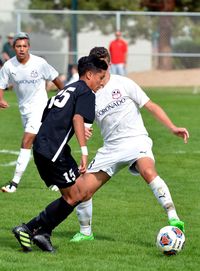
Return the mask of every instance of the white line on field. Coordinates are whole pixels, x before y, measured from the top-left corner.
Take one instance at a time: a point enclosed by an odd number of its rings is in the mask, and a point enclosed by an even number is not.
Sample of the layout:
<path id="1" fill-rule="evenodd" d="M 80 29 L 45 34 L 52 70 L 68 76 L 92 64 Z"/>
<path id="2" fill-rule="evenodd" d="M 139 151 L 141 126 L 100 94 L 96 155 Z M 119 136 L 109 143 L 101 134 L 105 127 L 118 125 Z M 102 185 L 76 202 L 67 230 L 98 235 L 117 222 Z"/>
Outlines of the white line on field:
<path id="1" fill-rule="evenodd" d="M 0 150 L 0 154 L 12 154 L 17 156 L 19 155 L 19 151 L 9 150 L 2 149 L 4 150 Z M 11 161 L 7 163 L 0 163 L 0 166 L 4 167 L 15 166 L 17 161 L 18 160 L 13 160 L 15 161 Z M 177 150 L 179 151 L 174 151 L 170 153 L 172 154 L 185 154 L 188 152 L 181 150 Z M 195 151 L 189 153 L 196 154 L 200 154 L 200 150 L 197 150 Z M 79 150 L 75 150 L 72 152 L 77 153 L 81 153 L 81 151 Z M 94 154 L 97 152 L 92 150 L 89 152 Z"/>
<path id="2" fill-rule="evenodd" d="M 19 151 L 9 150 L 2 149 L 4 150 L 0 150 L 0 155 L 1 153 L 4 154 L 12 154 L 18 156 L 19 155 Z M 18 160 L 16 160 L 6 163 L 0 163 L 0 166 L 4 167 L 15 166 L 17 161 Z"/>
<path id="3" fill-rule="evenodd" d="M 4 150 L 0 150 L 0 153 L 4 153 L 9 154 L 19 155 L 19 151 L 9 150 L 2 149 Z"/>

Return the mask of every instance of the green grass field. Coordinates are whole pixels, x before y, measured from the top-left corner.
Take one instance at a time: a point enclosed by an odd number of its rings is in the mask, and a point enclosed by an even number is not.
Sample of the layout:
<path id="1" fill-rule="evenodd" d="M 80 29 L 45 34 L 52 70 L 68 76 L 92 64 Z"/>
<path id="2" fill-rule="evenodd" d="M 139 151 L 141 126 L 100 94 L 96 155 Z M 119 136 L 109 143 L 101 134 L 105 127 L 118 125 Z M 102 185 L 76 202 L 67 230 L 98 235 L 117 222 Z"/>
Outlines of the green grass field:
<path id="1" fill-rule="evenodd" d="M 62 271 L 66 270 L 79 271 L 126 271 L 130 270 L 143 271 L 170 270 L 193 271 L 200 270 L 200 250 L 198 240 L 200 233 L 200 218 L 199 214 L 200 206 L 199 196 L 200 188 L 199 182 L 200 162 L 200 143 L 199 139 L 200 131 L 199 119 L 200 113 L 200 94 L 192 95 L 192 89 L 152 89 L 147 92 L 151 99 L 161 105 L 177 125 L 187 127 L 190 133 L 190 141 L 186 146 L 181 139 L 172 135 L 150 115 L 146 111 L 142 111 L 145 123 L 150 135 L 154 142 L 154 152 L 158 173 L 167 183 L 169 187 L 180 218 L 185 221 L 186 231 L 186 240 L 185 249 L 177 256 L 168 257 L 161 254 L 155 246 L 155 240 L 158 230 L 168 223 L 166 214 L 154 197 L 151 191 L 141 178 L 131 176 L 126 168 L 117 175 L 93 197 L 93 229 L 95 236 L 95 241 L 75 244 L 69 242 L 70 238 L 78 231 L 79 227 L 75 212 L 53 232 L 52 241 L 57 250 L 55 254 L 42 253 L 36 246 L 31 253 L 26 254 L 22 253 L 19 246 L 11 232 L 12 227 L 28 220 L 37 214 L 50 202 L 59 196 L 58 192 L 49 191 L 41 181 L 33 161 L 31 161 L 24 175 L 17 193 L 12 194 L 0 193 L 0 270 L 17 271 L 27 270 L 32 271 Z M 0 110 L 0 187 L 13 177 L 14 165 L 7 165 L 17 159 L 16 153 L 8 153 L 12 151 L 19 151 L 21 139 L 23 132 L 15 95 L 12 91 L 6 91 L 5 96 L 11 106 L 6 110 Z M 89 143 L 90 159 L 94 155 L 96 150 L 102 143 L 98 128 L 94 124 L 94 134 L 92 139 Z M 71 145 L 78 162 L 80 157 L 79 148 L 73 139 Z"/>

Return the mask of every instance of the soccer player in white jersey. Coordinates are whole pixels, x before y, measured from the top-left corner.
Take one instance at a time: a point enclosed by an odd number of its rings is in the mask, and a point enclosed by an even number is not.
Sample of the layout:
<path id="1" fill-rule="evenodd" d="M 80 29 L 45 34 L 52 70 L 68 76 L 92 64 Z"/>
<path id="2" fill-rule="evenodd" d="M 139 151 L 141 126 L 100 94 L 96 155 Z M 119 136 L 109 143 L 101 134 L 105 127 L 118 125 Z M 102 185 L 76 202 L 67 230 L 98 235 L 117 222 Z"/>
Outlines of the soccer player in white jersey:
<path id="1" fill-rule="evenodd" d="M 9 105 L 3 96 L 3 92 L 7 87 L 10 82 L 13 86 L 13 89 L 16 93 L 18 100 L 19 108 L 24 129 L 24 133 L 13 179 L 9 184 L 2 187 L 1 191 L 10 193 L 15 192 L 30 159 L 32 144 L 41 124 L 41 118 L 48 99 L 46 89 L 46 81 L 52 81 L 59 89 L 63 89 L 63 84 L 58 77 L 59 75 L 57 71 L 42 58 L 29 53 L 30 45 L 30 39 L 28 33 L 20 32 L 15 35 L 13 47 L 16 53 L 16 56 L 7 61 L 1 69 L 0 72 L 0 109 L 4 109 L 10 106 Z"/>
<path id="2" fill-rule="evenodd" d="M 96 94 L 96 115 L 95 119 L 101 130 L 104 142 L 103 147 L 98 150 L 95 157 L 89 166 L 88 171 L 88 177 L 84 176 L 100 186 L 108 180 L 122 168 L 128 165 L 130 172 L 134 175 L 141 175 L 152 190 L 155 196 L 167 213 L 170 225 L 175 225 L 184 231 L 184 222 L 179 220 L 177 213 L 168 188 L 164 180 L 160 178 L 155 168 L 154 157 L 152 151 L 152 142 L 144 125 L 140 112 L 140 108 L 144 107 L 157 119 L 163 124 L 174 134 L 184 138 L 185 144 L 189 136 L 188 131 L 184 128 L 179 128 L 175 126 L 160 106 L 151 101 L 141 88 L 134 82 L 128 78 L 116 75 L 111 75 L 107 70 L 107 76 L 104 88 Z M 92 198 L 90 200 L 83 202 L 76 207 L 77 214 L 80 225 L 80 231 L 70 241 L 75 242 L 94 239 L 91 226 L 92 216 Z M 91 50 L 90 54 L 94 54 L 110 63 L 110 57 L 106 48 L 102 47 L 96 47 Z"/>
<path id="3" fill-rule="evenodd" d="M 125 77 L 114 75 L 110 76 L 108 71 L 103 82 L 104 88 L 97 92 L 96 97 L 95 116 L 97 123 L 100 127 L 104 142 L 103 147 L 98 150 L 94 160 L 90 164 L 86 173 L 80 175 L 72 185 L 64 190 L 62 202 L 47 206 L 39 215 L 27 223 L 14 228 L 13 232 L 22 247 L 26 250 L 30 250 L 31 243 L 37 241 L 37 245 L 44 251 L 54 251 L 50 238 L 51 233 L 60 223 L 66 219 L 73 210 L 80 202 L 84 202 L 92 198 L 93 194 L 99 189 L 116 173 L 122 168 L 128 166 L 131 173 L 141 175 L 152 190 L 157 200 L 163 207 L 167 213 L 170 225 L 178 226 L 184 232 L 184 222 L 179 219 L 168 188 L 155 169 L 154 157 L 152 151 L 152 140 L 149 138 L 148 133 L 144 126 L 140 112 L 140 108 L 144 107 L 157 119 L 171 131 L 175 135 L 182 137 L 186 144 L 189 137 L 189 134 L 186 128 L 177 127 L 169 118 L 160 106 L 151 101 L 141 88 L 131 80 Z M 78 241 L 85 240 L 81 237 L 88 234 L 83 230 L 88 226 L 89 228 L 91 216 L 81 215 L 80 219 L 82 229 L 85 234 L 79 234 L 74 236 L 73 241 Z M 90 52 L 104 61 L 107 57 L 107 62 L 110 63 L 109 55 L 106 49 L 101 47 L 97 47 Z M 83 206 L 81 209 L 87 211 L 91 205 L 91 201 L 88 207 Z M 108 56 L 103 57 L 103 53 Z"/>

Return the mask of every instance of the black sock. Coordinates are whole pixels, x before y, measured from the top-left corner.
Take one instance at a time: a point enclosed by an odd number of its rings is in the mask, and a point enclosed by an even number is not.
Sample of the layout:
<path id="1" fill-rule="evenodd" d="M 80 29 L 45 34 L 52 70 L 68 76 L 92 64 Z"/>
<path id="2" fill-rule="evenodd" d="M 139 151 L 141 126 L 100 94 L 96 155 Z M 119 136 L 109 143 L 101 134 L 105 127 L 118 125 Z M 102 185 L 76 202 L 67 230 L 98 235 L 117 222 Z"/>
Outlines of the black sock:
<path id="1" fill-rule="evenodd" d="M 74 210 L 75 206 L 72 206 L 67 203 L 63 198 L 64 197 L 60 197 L 60 198 L 56 200 L 51 203 L 36 217 L 31 220 L 27 223 L 26 224 L 27 226 L 30 230 L 32 232 L 39 230 L 51 234 L 51 231 L 63 221 L 67 218 L 70 213 Z"/>

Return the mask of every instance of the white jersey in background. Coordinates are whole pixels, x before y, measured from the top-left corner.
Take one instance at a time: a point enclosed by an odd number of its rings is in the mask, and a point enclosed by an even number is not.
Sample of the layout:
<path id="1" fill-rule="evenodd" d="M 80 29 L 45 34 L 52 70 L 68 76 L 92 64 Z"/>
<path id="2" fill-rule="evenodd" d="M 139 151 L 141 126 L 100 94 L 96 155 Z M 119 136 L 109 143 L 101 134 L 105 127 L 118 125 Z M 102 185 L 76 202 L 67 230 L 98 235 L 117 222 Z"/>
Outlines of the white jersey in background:
<path id="1" fill-rule="evenodd" d="M 101 90 L 96 93 L 96 111 L 95 113 L 96 121 L 100 128 L 105 143 L 111 141 L 113 145 L 115 140 L 117 141 L 140 135 L 148 135 L 146 128 L 144 126 L 142 118 L 139 110 L 145 104 L 149 101 L 149 97 L 145 93 L 136 83 L 126 77 L 121 76 L 117 75 L 111 75 L 109 80 L 107 84 Z"/>
<path id="2" fill-rule="evenodd" d="M 9 83 L 13 85 L 13 89 L 16 93 L 18 99 L 19 105 L 19 109 L 22 116 L 26 115 L 30 113 L 36 108 L 40 107 L 43 109 L 46 105 L 48 99 L 46 89 L 46 80 L 52 81 L 58 76 L 58 72 L 42 58 L 31 54 L 30 53 L 30 57 L 26 64 L 21 64 L 15 56 L 6 62 L 0 71 L 0 88 L 5 89 Z"/>

